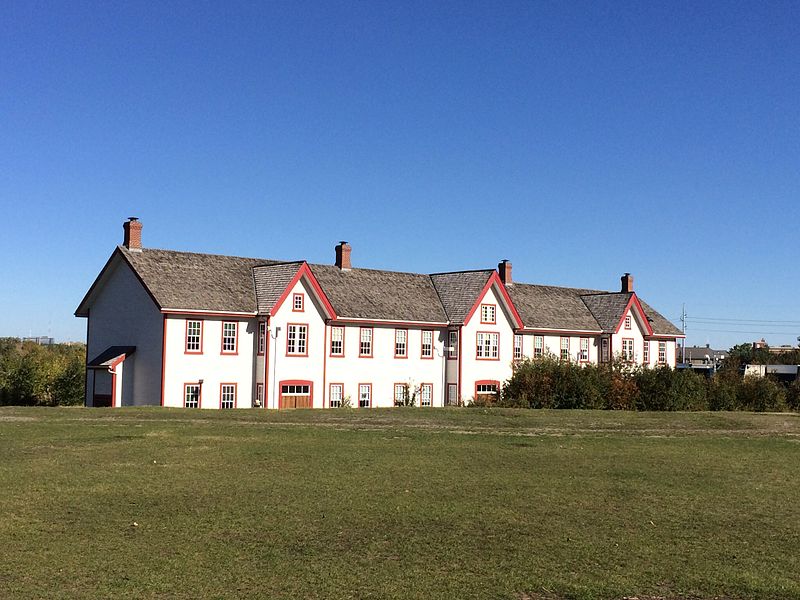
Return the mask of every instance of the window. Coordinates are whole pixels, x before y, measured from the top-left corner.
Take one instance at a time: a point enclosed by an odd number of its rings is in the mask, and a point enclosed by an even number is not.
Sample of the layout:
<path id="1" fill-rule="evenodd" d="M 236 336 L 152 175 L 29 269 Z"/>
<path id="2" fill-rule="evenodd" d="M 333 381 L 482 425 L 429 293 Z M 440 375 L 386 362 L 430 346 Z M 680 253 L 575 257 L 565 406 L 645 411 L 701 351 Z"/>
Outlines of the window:
<path id="1" fill-rule="evenodd" d="M 200 400 L 201 388 L 200 384 L 184 384 L 184 408 L 200 408 Z"/>
<path id="2" fill-rule="evenodd" d="M 344 327 L 332 327 L 331 329 L 330 356 L 344 356 Z"/>
<path id="3" fill-rule="evenodd" d="M 667 343 L 659 340 L 658 345 L 658 364 L 666 364 L 667 360 Z"/>
<path id="4" fill-rule="evenodd" d="M 259 322 L 258 331 L 258 344 L 257 351 L 258 355 L 264 355 L 265 351 L 266 343 L 266 322 L 261 321 L 263 322 Z"/>
<path id="5" fill-rule="evenodd" d="M 544 353 L 544 349 L 543 336 L 534 336 L 534 347 L 533 354 L 534 358 L 541 358 Z"/>
<path id="6" fill-rule="evenodd" d="M 452 330 L 448 332 L 448 359 L 458 359 L 458 345 L 459 341 L 458 338 L 459 332 L 456 330 Z"/>
<path id="7" fill-rule="evenodd" d="M 395 345 L 394 354 L 395 358 L 407 358 L 407 353 L 408 329 L 395 329 Z"/>
<path id="8" fill-rule="evenodd" d="M 285 395 L 289 395 L 296 396 L 294 395 L 310 396 L 310 391 L 311 387 L 310 384 L 283 384 L 281 387 L 281 393 Z"/>
<path id="9" fill-rule="evenodd" d="M 513 353 L 514 357 L 514 360 L 521 360 L 523 356 L 523 340 L 522 335 L 514 335 L 514 349 Z"/>
<path id="10" fill-rule="evenodd" d="M 304 312 L 304 294 L 300 293 L 294 293 L 293 296 L 293 301 L 292 308 L 293 312 Z"/>
<path id="11" fill-rule="evenodd" d="M 372 357 L 372 347 L 373 329 L 368 327 L 362 327 L 360 330 L 360 338 L 359 357 Z"/>
<path id="12" fill-rule="evenodd" d="M 222 344 L 221 353 L 226 354 L 237 354 L 237 340 L 238 322 L 222 322 Z"/>
<path id="13" fill-rule="evenodd" d="M 570 358 L 570 337 L 560 337 L 560 359 L 567 362 Z"/>
<path id="14" fill-rule="evenodd" d="M 625 316 L 624 325 L 625 330 L 631 330 L 632 326 L 632 320 L 630 315 Z"/>
<path id="15" fill-rule="evenodd" d="M 499 382 L 495 381 L 477 381 L 475 388 L 475 399 L 484 401 L 485 402 L 493 402 L 497 399 L 499 386 Z"/>
<path id="16" fill-rule="evenodd" d="M 589 362 L 589 349 L 590 343 L 589 338 L 583 337 L 580 340 L 580 353 L 579 358 L 580 362 Z"/>
<path id="17" fill-rule="evenodd" d="M 394 386 L 394 406 L 404 406 L 406 403 L 408 391 L 408 385 L 400 383 L 401 384 L 396 383 Z"/>
<path id="18" fill-rule="evenodd" d="M 478 332 L 476 335 L 476 358 L 486 360 L 499 360 L 499 334 L 490 332 Z"/>
<path id="19" fill-rule="evenodd" d="M 199 320 L 186 320 L 186 329 L 185 352 L 188 353 L 202 353 L 202 326 L 203 322 Z"/>
<path id="20" fill-rule="evenodd" d="M 257 383 L 256 387 L 255 406 L 259 407 L 263 406 L 264 398 L 264 383 Z"/>
<path id="21" fill-rule="evenodd" d="M 634 340 L 630 338 L 622 338 L 622 360 L 626 362 L 633 362 L 634 358 Z"/>
<path id="22" fill-rule="evenodd" d="M 329 403 L 330 408 L 337 408 L 341 407 L 343 399 L 343 384 L 331 384 L 330 386 Z"/>
<path id="23" fill-rule="evenodd" d="M 643 343 L 643 362 L 645 365 L 649 364 L 650 360 L 650 342 L 646 340 Z"/>
<path id="24" fill-rule="evenodd" d="M 481 324 L 496 324 L 496 306 L 492 304 L 481 304 Z"/>
<path id="25" fill-rule="evenodd" d="M 287 355 L 300 356 L 308 356 L 307 347 L 308 326 L 304 324 L 287 324 Z"/>
<path id="26" fill-rule="evenodd" d="M 420 389 L 420 407 L 432 407 L 433 384 L 421 384 Z"/>
<path id="27" fill-rule="evenodd" d="M 605 337 L 601 339 L 601 362 L 608 362 L 610 357 L 609 356 L 609 339 Z"/>
<path id="28" fill-rule="evenodd" d="M 372 384 L 359 384 L 359 408 L 367 408 L 371 407 L 371 400 Z"/>
<path id="29" fill-rule="evenodd" d="M 433 331 L 429 330 L 423 330 L 421 333 L 421 358 L 433 358 Z"/>
<path id="30" fill-rule="evenodd" d="M 452 384 L 448 384 L 448 405 L 452 406 L 456 406 L 458 403 L 458 389 L 457 384 Z"/>
<path id="31" fill-rule="evenodd" d="M 233 409 L 236 405 L 236 398 L 237 384 L 220 384 L 220 409 Z"/>

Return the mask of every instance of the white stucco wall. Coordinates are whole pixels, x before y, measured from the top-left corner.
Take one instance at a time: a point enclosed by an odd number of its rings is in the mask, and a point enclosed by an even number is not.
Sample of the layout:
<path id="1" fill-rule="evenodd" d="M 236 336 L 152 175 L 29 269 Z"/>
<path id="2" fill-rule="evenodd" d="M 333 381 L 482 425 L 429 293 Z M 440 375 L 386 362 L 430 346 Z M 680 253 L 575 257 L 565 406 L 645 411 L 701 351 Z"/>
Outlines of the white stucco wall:
<path id="1" fill-rule="evenodd" d="M 242 318 L 190 315 L 168 315 L 166 319 L 166 353 L 164 379 L 164 406 L 182 407 L 184 403 L 184 383 L 198 383 L 202 378 L 201 408 L 220 408 L 220 384 L 225 383 L 235 383 L 237 387 L 236 408 L 248 408 L 252 407 L 254 348 L 257 322 L 255 318 Z M 202 320 L 202 354 L 185 354 L 186 320 Z M 236 354 L 222 354 L 222 322 L 237 322 L 238 347 Z"/>
<path id="2" fill-rule="evenodd" d="M 460 391 L 462 399 L 466 402 L 475 396 L 475 381 L 486 380 L 499 381 L 500 385 L 512 375 L 513 350 L 513 338 L 514 332 L 511 318 L 504 309 L 497 292 L 493 285 L 480 300 L 478 304 L 493 304 L 497 306 L 495 324 L 482 324 L 480 305 L 462 329 L 461 357 L 462 369 L 462 380 L 460 384 Z M 499 333 L 499 355 L 497 360 L 485 360 L 476 358 L 476 336 L 478 332 L 494 332 Z"/>
<path id="3" fill-rule="evenodd" d="M 136 352 L 126 359 L 121 391 L 116 400 L 123 406 L 159 405 L 160 401 L 161 375 L 162 316 L 159 310 L 128 265 L 118 256 L 111 263 L 89 306 L 89 320 L 87 332 L 87 353 L 90 361 L 111 346 L 136 346 Z M 87 375 L 86 403 L 91 407 L 92 395 L 91 376 Z"/>
<path id="4" fill-rule="evenodd" d="M 331 383 L 342 383 L 344 396 L 350 396 L 352 407 L 358 407 L 359 384 L 372 384 L 372 407 L 390 407 L 394 405 L 394 385 L 404 383 L 415 389 L 424 383 L 432 385 L 432 406 L 442 406 L 446 389 L 443 383 L 445 358 L 441 356 L 446 329 L 431 327 L 400 327 L 408 330 L 408 358 L 395 358 L 395 326 L 371 324 L 373 332 L 373 350 L 371 358 L 359 357 L 360 337 L 360 325 L 345 325 L 345 357 L 327 357 L 326 399 Z M 433 331 L 433 356 L 430 360 L 421 358 L 421 347 L 422 333 L 425 329 Z"/>

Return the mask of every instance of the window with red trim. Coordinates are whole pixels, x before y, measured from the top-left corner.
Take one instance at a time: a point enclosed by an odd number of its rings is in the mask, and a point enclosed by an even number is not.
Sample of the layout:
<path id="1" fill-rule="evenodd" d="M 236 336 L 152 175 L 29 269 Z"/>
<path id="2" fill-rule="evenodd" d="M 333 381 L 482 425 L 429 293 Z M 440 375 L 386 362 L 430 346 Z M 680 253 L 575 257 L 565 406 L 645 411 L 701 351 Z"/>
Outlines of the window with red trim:
<path id="1" fill-rule="evenodd" d="M 235 354 L 237 351 L 237 342 L 238 322 L 222 322 L 222 347 L 221 352 L 224 354 Z"/>
<path id="2" fill-rule="evenodd" d="M 496 305 L 492 304 L 481 304 L 481 324 L 496 324 Z"/>
<path id="3" fill-rule="evenodd" d="M 294 293 L 293 296 L 293 303 L 292 308 L 293 312 L 304 312 L 304 294 L 300 293 Z"/>
<path id="4" fill-rule="evenodd" d="M 185 352 L 188 353 L 202 353 L 202 334 L 203 320 L 186 320 L 186 329 Z"/>

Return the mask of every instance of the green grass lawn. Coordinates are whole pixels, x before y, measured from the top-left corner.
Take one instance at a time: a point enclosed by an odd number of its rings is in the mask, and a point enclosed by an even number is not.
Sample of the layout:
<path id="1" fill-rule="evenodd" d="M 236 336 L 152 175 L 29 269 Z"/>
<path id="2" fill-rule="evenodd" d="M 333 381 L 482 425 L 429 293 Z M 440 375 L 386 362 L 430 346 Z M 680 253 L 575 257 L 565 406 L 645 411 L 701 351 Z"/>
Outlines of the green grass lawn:
<path id="1" fill-rule="evenodd" d="M 513 598 L 800 598 L 800 416 L 734 413 L 645 413 L 491 410 L 252 411 L 220 412 L 159 409 L 12 409 L 0 410 L 0 598 Z"/>

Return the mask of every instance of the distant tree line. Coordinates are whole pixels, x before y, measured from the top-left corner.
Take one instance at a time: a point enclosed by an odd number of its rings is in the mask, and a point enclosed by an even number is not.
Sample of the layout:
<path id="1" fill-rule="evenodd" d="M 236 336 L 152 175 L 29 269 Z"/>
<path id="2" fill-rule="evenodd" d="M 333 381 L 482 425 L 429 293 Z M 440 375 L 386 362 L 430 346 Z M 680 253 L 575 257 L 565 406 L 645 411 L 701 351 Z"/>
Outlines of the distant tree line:
<path id="1" fill-rule="evenodd" d="M 56 344 L 47 346 L 29 342 L 22 342 L 16 338 L 0 338 L 0 405 L 50 406 L 71 405 L 81 405 L 84 401 L 85 346 L 81 344 Z"/>
<path id="2" fill-rule="evenodd" d="M 512 377 L 505 383 L 497 397 L 482 396 L 475 404 L 480 406 L 491 405 L 506 407 L 669 411 L 674 410 L 726 410 L 775 411 L 800 410 L 800 381 L 784 383 L 770 377 L 742 376 L 735 360 L 731 360 L 713 378 L 688 370 L 676 370 L 668 367 L 644 368 L 619 362 L 601 365 L 580 365 L 547 356 L 542 358 L 525 360 L 515 365 Z"/>
<path id="3" fill-rule="evenodd" d="M 766 364 L 783 365 L 800 365 L 800 348 L 794 348 L 779 352 L 771 352 L 768 347 L 754 348 L 752 344 L 746 343 L 734 346 L 728 352 L 722 364 L 723 368 L 730 369 L 740 370 L 747 364 L 757 364 L 762 365 Z"/>

